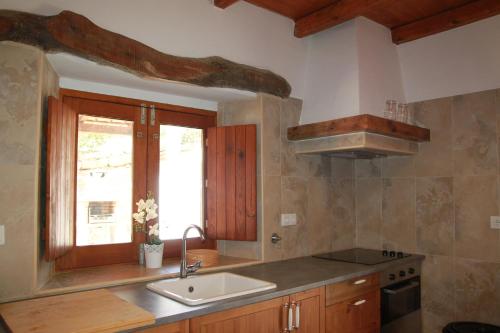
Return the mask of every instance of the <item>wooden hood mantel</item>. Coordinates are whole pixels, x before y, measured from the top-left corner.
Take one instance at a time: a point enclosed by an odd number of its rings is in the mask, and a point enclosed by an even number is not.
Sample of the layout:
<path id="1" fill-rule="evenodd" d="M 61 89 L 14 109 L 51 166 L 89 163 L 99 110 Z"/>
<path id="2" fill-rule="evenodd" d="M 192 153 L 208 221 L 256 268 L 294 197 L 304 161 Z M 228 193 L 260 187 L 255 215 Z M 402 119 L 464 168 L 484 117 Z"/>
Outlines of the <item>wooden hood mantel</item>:
<path id="1" fill-rule="evenodd" d="M 409 155 L 417 153 L 419 148 L 418 142 L 430 141 L 430 130 L 428 129 L 367 114 L 360 115 L 288 128 L 288 140 L 295 141 L 295 149 L 296 153 L 308 154 L 313 153 L 326 153 L 348 158 L 369 158 L 392 155 Z"/>
<path id="2" fill-rule="evenodd" d="M 220 57 L 194 58 L 175 56 L 163 53 L 137 41 L 119 34 L 101 28 L 82 15 L 69 11 L 63 11 L 57 15 L 51 16 L 43 16 L 18 11 L 0 10 L 0 41 L 11 41 L 27 44 L 40 48 L 49 53 L 67 53 L 126 71 L 141 77 L 162 79 L 192 84 L 207 87 L 231 88 L 256 92 L 266 93 L 281 97 L 289 97 L 291 90 L 289 83 L 282 77 L 270 71 L 232 62 Z"/>

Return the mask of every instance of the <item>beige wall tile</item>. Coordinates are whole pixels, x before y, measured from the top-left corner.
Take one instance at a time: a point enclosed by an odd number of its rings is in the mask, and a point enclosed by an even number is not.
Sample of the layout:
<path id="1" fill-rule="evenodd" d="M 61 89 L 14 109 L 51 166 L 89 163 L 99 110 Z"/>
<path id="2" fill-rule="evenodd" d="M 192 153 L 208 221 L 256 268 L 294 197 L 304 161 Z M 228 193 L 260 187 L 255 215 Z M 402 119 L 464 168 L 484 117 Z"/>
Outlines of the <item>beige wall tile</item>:
<path id="1" fill-rule="evenodd" d="M 364 177 L 362 178 L 369 177 L 380 177 L 381 175 L 382 163 L 382 159 L 378 158 L 373 159 L 359 159 L 355 160 L 355 175 L 357 178 Z"/>
<path id="2" fill-rule="evenodd" d="M 263 174 L 269 176 L 277 176 L 281 175 L 281 152 L 280 123 L 281 103 L 281 99 L 271 96 L 261 95 L 262 103 L 262 142 L 266 144 L 261 145 L 262 153 L 262 164 Z"/>
<path id="3" fill-rule="evenodd" d="M 297 220 L 297 225 L 282 228 L 284 236 L 282 243 L 284 254 L 284 256 L 288 258 L 301 256 L 308 253 L 308 239 L 306 221 L 308 202 L 308 179 L 303 177 L 282 177 L 281 184 L 281 213 L 286 214 L 296 214 Z"/>
<path id="4" fill-rule="evenodd" d="M 415 252 L 416 248 L 415 217 L 415 178 L 391 178 L 389 179 L 383 179 L 382 186 L 382 240 L 384 248 L 400 250 L 411 252 Z"/>
<path id="5" fill-rule="evenodd" d="M 382 166 L 381 167 L 381 174 L 383 178 L 400 177 L 410 177 L 415 176 L 415 165 L 413 156 L 392 156 L 385 158 L 381 159 Z"/>
<path id="6" fill-rule="evenodd" d="M 500 263 L 494 263 L 457 258 L 455 260 L 455 270 L 456 306 L 455 308 L 456 318 L 465 321 L 477 321 L 500 325 L 500 317 L 499 313 L 500 303 Z"/>
<path id="7" fill-rule="evenodd" d="M 500 253 L 499 230 L 491 229 L 489 221 L 491 216 L 497 215 L 497 199 L 496 176 L 470 176 L 468 177 L 454 177 L 454 183 L 455 205 L 455 223 L 456 255 L 465 258 L 469 258 L 492 261 L 500 261 Z"/>
<path id="8" fill-rule="evenodd" d="M 382 217 L 382 180 L 379 178 L 357 178 L 355 185 L 355 208 L 356 230 L 356 246 L 377 249 L 382 249 L 382 235 L 381 231 Z"/>
<path id="9" fill-rule="evenodd" d="M 453 255 L 454 227 L 453 183 L 453 178 L 433 178 L 427 177 L 425 178 L 417 178 L 416 183 L 416 220 L 417 242 L 417 249 L 422 253 L 445 255 Z"/>
<path id="10" fill-rule="evenodd" d="M 353 159 L 349 159 L 332 157 L 330 161 L 331 169 L 331 177 L 336 178 L 354 178 L 354 161 Z"/>
<path id="11" fill-rule="evenodd" d="M 331 250 L 333 235 L 334 222 L 333 217 L 333 211 L 332 182 L 330 178 L 311 177 L 308 181 L 307 186 L 307 201 L 306 224 L 308 249 L 307 254 L 315 254 Z"/>
<path id="12" fill-rule="evenodd" d="M 431 142 L 420 143 L 419 148 L 419 153 L 414 156 L 415 166 L 415 172 L 417 176 L 453 176 L 452 145 L 452 98 L 444 98 L 411 104 L 410 107 L 414 110 L 415 118 L 419 125 L 431 129 Z"/>
<path id="13" fill-rule="evenodd" d="M 350 178 L 340 179 L 333 178 L 331 183 L 332 189 L 332 197 L 333 217 L 332 221 L 333 227 L 333 240 L 332 249 L 337 250 L 355 247 L 356 232 L 355 217 L 354 179 L 348 179 Z"/>
<path id="14" fill-rule="evenodd" d="M 497 119 L 495 103 L 496 103 L 495 91 L 486 91 L 483 92 L 453 97 L 453 156 L 454 174 L 459 176 L 474 175 L 491 175 L 498 173 L 497 162 L 497 142 L 496 125 Z"/>
<path id="15" fill-rule="evenodd" d="M 431 255 L 426 257 L 423 263 L 421 280 L 422 284 L 422 301 L 423 333 L 436 333 L 441 332 L 443 327 L 448 323 L 454 321 L 455 289 L 452 277 L 454 276 L 454 263 L 452 257 L 440 256 L 433 256 Z"/>
<path id="16" fill-rule="evenodd" d="M 280 218 L 281 212 L 281 177 L 277 176 L 263 176 L 263 221 L 266 221 L 263 224 L 263 256 L 266 261 L 273 261 L 283 259 L 282 243 L 272 244 L 270 240 L 271 235 L 275 232 L 281 234 Z"/>

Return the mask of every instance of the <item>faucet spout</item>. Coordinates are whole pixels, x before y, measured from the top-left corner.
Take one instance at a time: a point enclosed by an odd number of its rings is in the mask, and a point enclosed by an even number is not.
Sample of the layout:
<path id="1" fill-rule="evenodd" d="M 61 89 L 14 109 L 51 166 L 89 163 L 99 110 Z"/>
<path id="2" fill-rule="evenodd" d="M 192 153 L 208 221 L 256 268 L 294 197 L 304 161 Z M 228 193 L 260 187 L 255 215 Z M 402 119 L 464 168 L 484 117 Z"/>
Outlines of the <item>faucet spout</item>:
<path id="1" fill-rule="evenodd" d="M 202 229 L 198 226 L 192 224 L 187 227 L 184 232 L 181 244 L 181 253 L 180 274 L 180 278 L 185 278 L 189 275 L 197 271 L 201 266 L 200 260 L 193 265 L 188 266 L 186 258 L 186 246 L 187 236 L 190 230 L 193 229 L 197 230 L 199 234 L 202 241 L 205 241 L 206 237 Z"/>

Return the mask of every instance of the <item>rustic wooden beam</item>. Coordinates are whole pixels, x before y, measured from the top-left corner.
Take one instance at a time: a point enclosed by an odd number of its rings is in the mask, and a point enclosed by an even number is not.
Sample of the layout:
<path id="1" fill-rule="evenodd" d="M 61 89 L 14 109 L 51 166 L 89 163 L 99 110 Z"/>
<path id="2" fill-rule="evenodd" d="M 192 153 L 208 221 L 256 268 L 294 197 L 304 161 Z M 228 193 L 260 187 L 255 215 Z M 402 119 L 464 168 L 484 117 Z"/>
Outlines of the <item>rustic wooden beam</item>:
<path id="1" fill-rule="evenodd" d="M 478 0 L 447 11 L 392 29 L 392 38 L 394 43 L 399 44 L 407 42 L 431 35 L 458 27 L 483 19 L 500 14 L 500 0 Z"/>
<path id="2" fill-rule="evenodd" d="M 364 14 L 374 6 L 378 5 L 383 0 L 340 0 L 330 5 L 297 20 L 296 19 L 295 26 L 294 35 L 299 38 L 307 36 L 321 31 L 340 24 L 356 17 Z"/>
<path id="3" fill-rule="evenodd" d="M 230 6 L 237 2 L 239 0 L 214 0 L 214 4 L 217 8 L 218 7 L 222 9 L 225 9 Z"/>
<path id="4" fill-rule="evenodd" d="M 430 141 L 430 130 L 425 128 L 420 127 L 371 115 L 367 114 L 360 115 L 304 125 L 288 128 L 287 133 L 288 140 L 296 141 L 330 136 L 360 132 L 366 132 L 415 141 Z"/>
<path id="5" fill-rule="evenodd" d="M 0 41 L 13 41 L 31 45 L 52 53 L 64 52 L 130 72 L 141 77 L 156 78 L 192 84 L 207 87 L 216 87 L 231 88 L 256 92 L 262 92 L 286 98 L 290 95 L 291 87 L 285 79 L 269 71 L 229 61 L 220 57 L 194 58 L 180 57 L 162 53 L 137 41 L 116 33 L 104 29 L 96 25 L 84 16 L 68 11 L 64 11 L 54 16 L 43 16 L 16 11 L 0 10 Z"/>

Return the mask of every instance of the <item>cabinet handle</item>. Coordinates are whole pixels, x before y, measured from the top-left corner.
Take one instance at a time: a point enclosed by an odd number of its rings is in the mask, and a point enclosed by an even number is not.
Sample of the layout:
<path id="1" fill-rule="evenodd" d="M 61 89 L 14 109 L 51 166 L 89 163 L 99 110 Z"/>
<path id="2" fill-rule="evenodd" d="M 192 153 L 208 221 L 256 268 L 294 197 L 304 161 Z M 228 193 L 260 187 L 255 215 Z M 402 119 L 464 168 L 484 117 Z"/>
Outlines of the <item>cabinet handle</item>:
<path id="1" fill-rule="evenodd" d="M 295 329 L 299 329 L 300 325 L 300 303 L 297 303 L 295 310 Z"/>
<path id="2" fill-rule="evenodd" d="M 281 324 L 283 329 L 282 332 L 287 333 L 289 333 L 290 332 L 287 326 L 285 326 L 289 324 L 289 305 L 290 304 L 286 303 L 283 305 L 283 309 L 282 324 Z"/>
<path id="3" fill-rule="evenodd" d="M 358 280 L 352 283 L 355 285 L 360 285 L 365 283 L 368 281 L 365 279 L 362 279 Z"/>
<path id="4" fill-rule="evenodd" d="M 353 306 L 359 306 L 365 303 L 366 303 L 366 299 L 362 299 L 362 300 L 357 301 L 351 304 Z"/>
<path id="5" fill-rule="evenodd" d="M 288 313 L 288 329 L 287 327 L 288 332 L 290 332 L 294 329 L 293 322 L 293 311 L 294 303 L 292 303 L 292 308 L 291 306 L 290 308 L 289 306 Z"/>

